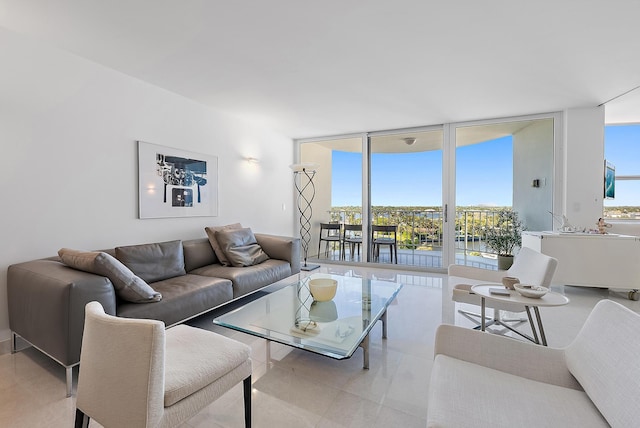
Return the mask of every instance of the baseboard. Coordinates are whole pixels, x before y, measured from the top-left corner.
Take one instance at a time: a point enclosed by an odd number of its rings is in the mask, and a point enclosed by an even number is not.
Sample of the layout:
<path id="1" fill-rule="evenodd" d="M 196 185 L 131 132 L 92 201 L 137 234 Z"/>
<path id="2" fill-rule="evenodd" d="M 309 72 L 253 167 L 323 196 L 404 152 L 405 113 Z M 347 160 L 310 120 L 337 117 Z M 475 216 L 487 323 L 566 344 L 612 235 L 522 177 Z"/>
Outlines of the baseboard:
<path id="1" fill-rule="evenodd" d="M 11 351 L 11 339 L 8 339 L 0 341 L 0 355 L 9 354 Z"/>

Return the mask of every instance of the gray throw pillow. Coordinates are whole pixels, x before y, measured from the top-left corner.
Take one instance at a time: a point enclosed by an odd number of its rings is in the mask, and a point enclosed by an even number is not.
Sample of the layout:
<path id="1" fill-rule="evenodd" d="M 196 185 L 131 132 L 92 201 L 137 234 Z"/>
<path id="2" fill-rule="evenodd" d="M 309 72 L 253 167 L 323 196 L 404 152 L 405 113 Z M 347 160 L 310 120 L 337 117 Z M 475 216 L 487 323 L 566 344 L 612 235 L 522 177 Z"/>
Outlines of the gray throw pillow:
<path id="1" fill-rule="evenodd" d="M 213 226 L 205 228 L 209 241 L 220 263 L 224 266 L 230 266 L 229 260 L 228 260 L 224 251 L 218 241 L 216 236 L 216 232 L 224 230 L 230 230 L 241 229 L 242 227 L 240 223 L 236 223 L 223 226 Z"/>
<path id="2" fill-rule="evenodd" d="M 115 248 L 116 258 L 120 261 L 146 282 L 150 283 L 186 274 L 182 241 L 177 240 L 175 241 L 118 247 Z"/>
<path id="3" fill-rule="evenodd" d="M 156 302 L 162 300 L 162 295 L 151 287 L 143 280 L 137 276 L 119 261 L 107 253 L 101 252 L 92 252 L 80 251 L 64 248 L 57 252 L 64 264 L 76 269 L 100 275 L 105 276 L 111 281 L 118 296 L 122 299 L 130 302 L 139 303 Z"/>
<path id="4" fill-rule="evenodd" d="M 257 242 L 255 237 L 250 228 L 243 228 L 232 230 L 221 230 L 216 232 L 216 237 L 228 260 L 232 266 L 239 267 L 252 266 L 263 262 L 269 258 Z"/>

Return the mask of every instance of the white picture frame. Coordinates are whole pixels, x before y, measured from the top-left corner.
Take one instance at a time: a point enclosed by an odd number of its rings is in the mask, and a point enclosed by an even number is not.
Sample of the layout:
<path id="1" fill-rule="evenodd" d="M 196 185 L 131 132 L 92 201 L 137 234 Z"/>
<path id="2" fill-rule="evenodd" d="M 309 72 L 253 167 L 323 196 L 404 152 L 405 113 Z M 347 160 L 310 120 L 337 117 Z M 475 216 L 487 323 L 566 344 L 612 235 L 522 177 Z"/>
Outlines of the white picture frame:
<path id="1" fill-rule="evenodd" d="M 218 216 L 218 161 L 217 156 L 195 153 L 175 148 L 138 141 L 138 163 L 139 181 L 138 185 L 139 201 L 139 219 L 181 217 Z"/>

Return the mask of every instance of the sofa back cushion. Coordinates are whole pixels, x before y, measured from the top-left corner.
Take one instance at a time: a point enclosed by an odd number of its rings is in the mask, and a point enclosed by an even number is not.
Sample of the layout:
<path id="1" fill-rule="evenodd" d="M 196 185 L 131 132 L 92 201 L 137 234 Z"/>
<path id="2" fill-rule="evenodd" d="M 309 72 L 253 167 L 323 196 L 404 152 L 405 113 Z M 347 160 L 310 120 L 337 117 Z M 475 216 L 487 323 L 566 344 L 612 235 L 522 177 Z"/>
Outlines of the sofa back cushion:
<path id="1" fill-rule="evenodd" d="M 186 274 L 184 260 L 182 241 L 177 240 L 173 241 L 129 246 L 116 247 L 116 258 L 119 260 L 138 276 L 147 282 L 150 283 Z"/>
<path id="2" fill-rule="evenodd" d="M 636 426 L 640 420 L 640 406 L 633 404 L 635 398 L 640 397 L 640 365 L 637 360 L 640 353 L 640 315 L 611 300 L 602 300 L 596 305 L 576 338 L 565 350 L 567 365 L 570 371 L 611 426 Z"/>
<path id="3" fill-rule="evenodd" d="M 196 239 L 183 241 L 183 247 L 185 263 L 185 269 L 188 273 L 195 269 L 213 264 L 219 263 L 214 251 L 208 239 L 206 238 Z"/>
<path id="4" fill-rule="evenodd" d="M 110 255 L 104 252 L 87 252 L 63 248 L 58 251 L 59 256 L 63 263 L 75 269 L 100 275 L 109 278 L 118 296 L 122 299 L 131 302 L 137 303 L 156 302 L 162 300 L 162 295 L 149 286 L 146 282 L 137 276 L 129 269 L 119 261 Z"/>

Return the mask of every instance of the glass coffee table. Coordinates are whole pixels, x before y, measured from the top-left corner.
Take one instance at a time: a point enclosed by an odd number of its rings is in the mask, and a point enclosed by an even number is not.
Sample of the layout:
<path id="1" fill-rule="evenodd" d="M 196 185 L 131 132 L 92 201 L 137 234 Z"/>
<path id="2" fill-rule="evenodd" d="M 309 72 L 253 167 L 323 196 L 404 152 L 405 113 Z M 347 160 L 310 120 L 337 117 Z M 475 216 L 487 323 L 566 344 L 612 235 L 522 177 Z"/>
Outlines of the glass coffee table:
<path id="1" fill-rule="evenodd" d="M 362 347 L 364 359 L 363 368 L 369 369 L 369 333 L 378 320 L 382 320 L 382 337 L 387 338 L 387 309 L 402 287 L 399 283 L 354 277 L 323 274 L 314 274 L 285 285 L 274 284 L 259 291 L 264 295 L 232 311 L 214 319 L 215 324 L 279 343 L 302 349 L 339 360 L 350 358 L 358 347 Z M 331 301 L 317 302 L 311 296 L 308 283 L 312 278 L 333 278 L 338 283 L 335 297 Z"/>

